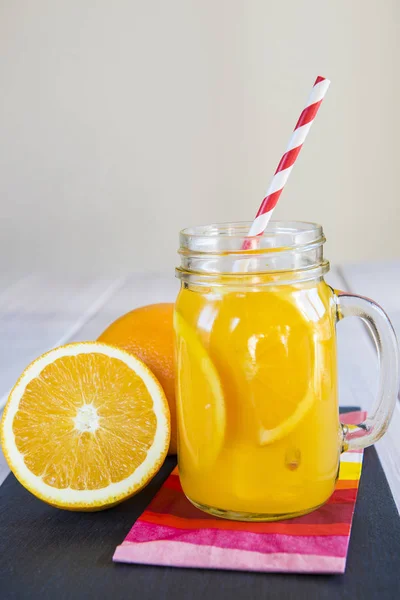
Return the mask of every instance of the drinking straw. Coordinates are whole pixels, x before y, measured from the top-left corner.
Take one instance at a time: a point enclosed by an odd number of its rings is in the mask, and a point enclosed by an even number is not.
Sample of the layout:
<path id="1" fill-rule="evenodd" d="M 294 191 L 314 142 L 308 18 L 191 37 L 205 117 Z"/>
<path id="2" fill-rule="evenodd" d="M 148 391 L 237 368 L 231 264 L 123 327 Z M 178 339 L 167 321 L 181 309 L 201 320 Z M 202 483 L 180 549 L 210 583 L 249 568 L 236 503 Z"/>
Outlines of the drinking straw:
<path id="1" fill-rule="evenodd" d="M 262 235 L 266 228 L 285 185 L 306 138 L 310 130 L 323 99 L 330 85 L 330 81 L 324 77 L 318 76 L 314 84 L 307 103 L 298 120 L 288 144 L 287 148 L 280 161 L 276 170 L 273 178 L 248 233 L 249 238 Z M 243 249 L 248 249 L 253 247 L 252 240 L 246 240 L 243 245 Z"/>

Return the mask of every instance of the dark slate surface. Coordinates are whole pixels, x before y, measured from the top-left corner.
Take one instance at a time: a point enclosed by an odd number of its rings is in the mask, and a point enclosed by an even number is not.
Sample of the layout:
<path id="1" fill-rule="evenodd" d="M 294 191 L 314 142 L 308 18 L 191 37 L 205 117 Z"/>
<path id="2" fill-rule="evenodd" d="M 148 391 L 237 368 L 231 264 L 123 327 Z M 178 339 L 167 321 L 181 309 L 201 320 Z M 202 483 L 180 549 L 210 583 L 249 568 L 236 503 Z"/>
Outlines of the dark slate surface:
<path id="1" fill-rule="evenodd" d="M 38 500 L 29 493 L 10 474 L 0 489 L 0 600 L 22 599 L 60 600 L 99 599 L 179 600 L 187 598 L 191 600 L 260 600 L 269 598 L 283 600 L 337 600 L 343 598 L 366 600 L 400 598 L 400 519 L 375 449 L 369 448 L 366 452 L 352 532 L 346 573 L 342 576 L 324 575 L 295 575 L 195 570 L 111 563 L 113 552 L 174 466 L 176 460 L 169 458 L 160 472 L 147 488 L 135 497 L 110 510 L 96 513 L 74 513 L 53 508 Z"/>

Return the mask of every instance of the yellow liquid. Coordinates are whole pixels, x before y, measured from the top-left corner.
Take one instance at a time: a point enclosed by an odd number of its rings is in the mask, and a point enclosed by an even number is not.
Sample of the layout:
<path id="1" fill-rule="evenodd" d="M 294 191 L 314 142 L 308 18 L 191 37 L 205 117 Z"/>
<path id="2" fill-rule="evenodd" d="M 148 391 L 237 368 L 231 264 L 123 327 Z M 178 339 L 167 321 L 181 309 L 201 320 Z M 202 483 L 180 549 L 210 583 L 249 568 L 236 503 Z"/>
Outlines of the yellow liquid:
<path id="1" fill-rule="evenodd" d="M 211 288 L 198 287 L 182 288 L 176 303 L 177 363 L 178 455 L 181 481 L 185 493 L 191 501 L 207 510 L 235 518 L 272 519 L 304 513 L 324 503 L 333 492 L 338 471 L 341 436 L 338 414 L 335 327 L 335 310 L 332 291 L 324 281 L 247 289 L 231 287 L 225 291 L 223 286 Z"/>

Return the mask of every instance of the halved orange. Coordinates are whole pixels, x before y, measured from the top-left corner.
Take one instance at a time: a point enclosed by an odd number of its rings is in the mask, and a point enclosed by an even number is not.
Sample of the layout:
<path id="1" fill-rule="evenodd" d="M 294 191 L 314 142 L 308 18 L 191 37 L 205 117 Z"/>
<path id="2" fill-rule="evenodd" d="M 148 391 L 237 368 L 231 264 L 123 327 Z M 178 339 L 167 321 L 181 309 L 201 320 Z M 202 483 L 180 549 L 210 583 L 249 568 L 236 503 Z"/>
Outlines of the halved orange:
<path id="1" fill-rule="evenodd" d="M 49 351 L 29 365 L 12 390 L 5 409 L 1 425 L 2 447 L 9 466 L 19 481 L 33 494 L 52 505 L 71 510 L 98 510 L 118 503 L 141 490 L 158 471 L 167 453 L 170 439 L 170 418 L 167 400 L 158 381 L 146 365 L 134 356 L 118 348 L 97 342 L 71 344 Z"/>

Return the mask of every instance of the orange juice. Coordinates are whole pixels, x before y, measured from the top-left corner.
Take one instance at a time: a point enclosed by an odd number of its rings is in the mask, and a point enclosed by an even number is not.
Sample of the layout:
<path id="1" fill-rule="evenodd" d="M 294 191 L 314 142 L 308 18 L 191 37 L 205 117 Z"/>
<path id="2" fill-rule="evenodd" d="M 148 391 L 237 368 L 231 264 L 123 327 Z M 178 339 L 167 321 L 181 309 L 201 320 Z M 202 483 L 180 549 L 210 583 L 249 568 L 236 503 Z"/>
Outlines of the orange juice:
<path id="1" fill-rule="evenodd" d="M 175 324 L 177 343 L 177 393 L 179 469 L 184 492 L 193 503 L 204 510 L 221 516 L 258 520 L 276 519 L 305 513 L 324 503 L 333 492 L 338 471 L 342 434 L 338 416 L 335 329 L 336 316 L 333 292 L 320 277 L 308 282 L 265 286 L 235 285 L 234 281 L 228 286 L 183 286 L 176 303 Z"/>

